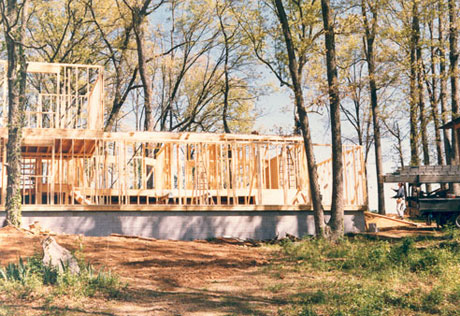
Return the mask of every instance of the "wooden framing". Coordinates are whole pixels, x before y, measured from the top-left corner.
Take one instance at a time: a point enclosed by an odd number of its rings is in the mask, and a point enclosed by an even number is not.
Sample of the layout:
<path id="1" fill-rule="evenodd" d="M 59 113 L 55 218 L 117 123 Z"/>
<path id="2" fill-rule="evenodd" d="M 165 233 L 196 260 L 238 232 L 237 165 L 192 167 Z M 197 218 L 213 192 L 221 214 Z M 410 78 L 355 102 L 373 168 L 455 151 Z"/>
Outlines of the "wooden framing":
<path id="1" fill-rule="evenodd" d="M 302 138 L 298 137 L 195 133 L 143 132 L 103 132 L 103 77 L 102 68 L 97 66 L 29 63 L 31 94 L 38 93 L 27 108 L 22 148 L 22 195 L 23 209 L 119 210 L 192 210 L 197 209 L 220 210 L 256 210 L 311 209 L 311 202 L 305 153 Z M 361 146 L 344 146 L 345 208 L 351 210 L 365 209 L 367 205 L 366 184 L 362 151 Z M 330 208 L 331 182 L 331 159 L 329 155 L 318 164 L 319 181 L 326 209 Z M 5 163 L 7 134 L 6 127 L 0 127 L 1 149 L 1 201 L 4 206 L 6 179 Z M 3 126 L 6 118 L 6 90 L 3 86 L 3 104 L 2 108 Z M 316 148 L 330 150 L 328 145 L 315 145 Z"/>
<path id="2" fill-rule="evenodd" d="M 87 65 L 53 64 L 28 62 L 28 74 L 26 91 L 28 95 L 25 113 L 25 126 L 31 128 L 62 128 L 99 130 L 103 129 L 103 120 L 104 106 L 103 99 L 104 87 L 103 70 L 101 66 Z M 0 93 L 0 126 L 6 126 L 7 118 L 7 62 L 0 59 L 0 70 L 3 78 Z"/>

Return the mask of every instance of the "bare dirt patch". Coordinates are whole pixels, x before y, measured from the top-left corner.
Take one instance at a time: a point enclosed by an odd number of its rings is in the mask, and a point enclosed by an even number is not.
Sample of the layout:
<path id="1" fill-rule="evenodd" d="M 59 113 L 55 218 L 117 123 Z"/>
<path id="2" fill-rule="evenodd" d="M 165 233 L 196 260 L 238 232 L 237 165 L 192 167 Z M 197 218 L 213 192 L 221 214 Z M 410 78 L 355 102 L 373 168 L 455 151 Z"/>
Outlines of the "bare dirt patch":
<path id="1" fill-rule="evenodd" d="M 126 295 L 123 299 L 116 300 L 94 299 L 87 298 L 76 301 L 71 298 L 64 298 L 50 307 L 40 300 L 25 300 L 19 304 L 4 298 L 0 302 L 8 311 L 12 310 L 15 316 L 19 311 L 21 315 L 273 315 L 284 302 L 274 299 L 269 291 L 259 286 L 256 275 L 259 267 L 266 265 L 269 259 L 270 250 L 263 247 L 252 247 L 203 241 L 159 241 L 117 237 L 89 237 L 70 235 L 59 235 L 55 237 L 58 243 L 70 250 L 82 253 L 85 259 L 96 267 L 108 269 L 116 273 L 129 284 Z M 0 233 L 0 265 L 4 266 L 10 262 L 17 262 L 19 257 L 25 258 L 41 251 L 40 241 L 45 237 L 32 234 L 12 228 L 1 228 Z"/>
<path id="2" fill-rule="evenodd" d="M 0 316 L 7 315 L 176 315 L 277 315 L 279 310 L 289 305 L 296 290 L 296 284 L 313 284 L 319 278 L 324 280 L 324 274 L 316 275 L 296 270 L 290 271 L 289 265 L 278 271 L 276 248 L 267 246 L 255 247 L 250 243 L 219 240 L 215 242 L 201 241 L 174 241 L 148 240 L 113 236 L 107 237 L 89 237 L 70 235 L 59 235 L 55 237 L 58 243 L 82 256 L 96 268 L 109 269 L 118 274 L 128 285 L 124 297 L 110 300 L 100 296 L 89 298 L 61 297 L 50 302 L 46 300 L 46 296 L 26 297 L 20 301 L 0 295 Z M 20 257 L 25 258 L 41 252 L 41 240 L 45 237 L 9 227 L 0 229 L 0 265 L 4 266 L 10 262 L 16 262 Z M 414 228 L 397 228 L 367 235 L 380 239 L 397 239 L 408 236 L 417 236 L 424 235 L 436 238 L 441 233 L 432 227 L 421 226 Z"/>

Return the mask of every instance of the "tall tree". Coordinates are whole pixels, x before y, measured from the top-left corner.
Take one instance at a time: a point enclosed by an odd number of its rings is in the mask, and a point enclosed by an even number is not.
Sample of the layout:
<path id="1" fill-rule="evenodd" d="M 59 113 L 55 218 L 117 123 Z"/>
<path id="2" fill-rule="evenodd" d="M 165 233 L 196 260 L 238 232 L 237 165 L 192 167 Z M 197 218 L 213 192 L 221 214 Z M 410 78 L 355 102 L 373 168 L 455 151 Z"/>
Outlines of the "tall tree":
<path id="1" fill-rule="evenodd" d="M 132 33 L 132 23 L 126 21 L 127 12 L 122 11 L 122 6 L 117 6 L 118 10 L 114 10 L 114 14 L 110 16 L 106 16 L 102 13 L 109 11 L 109 7 L 115 5 L 104 0 L 88 0 L 86 5 L 91 15 L 90 23 L 94 25 L 99 34 L 99 41 L 103 43 L 102 55 L 105 56 L 103 63 L 108 66 L 109 74 L 107 82 L 112 100 L 105 126 L 105 131 L 111 131 L 115 125 L 123 105 L 128 98 L 130 92 L 134 89 L 138 71 L 138 67 L 132 67 L 133 62 L 130 57 L 130 45 Z"/>
<path id="2" fill-rule="evenodd" d="M 409 44 L 410 70 L 409 100 L 410 108 L 410 151 L 411 155 L 410 166 L 416 166 L 420 165 L 418 146 L 419 146 L 419 134 L 417 121 L 418 105 L 417 80 L 417 55 L 416 55 L 418 39 L 416 30 L 418 23 L 418 11 L 417 0 L 412 0 L 411 17 L 412 22 L 411 24 Z"/>
<path id="3" fill-rule="evenodd" d="M 230 84 L 230 75 L 229 60 L 230 56 L 231 44 L 232 40 L 236 34 L 238 28 L 234 28 L 231 34 L 226 26 L 225 19 L 225 13 L 227 10 L 228 2 L 221 3 L 217 0 L 216 5 L 216 14 L 218 18 L 219 22 L 219 28 L 223 38 L 224 50 L 224 70 L 223 103 L 222 120 L 225 133 L 230 133 L 231 131 L 228 124 L 228 112 L 229 106 Z"/>
<path id="4" fill-rule="evenodd" d="M 449 54 L 450 66 L 449 71 L 451 87 L 451 101 L 452 119 L 456 119 L 459 115 L 458 85 L 458 60 L 459 56 L 458 49 L 458 38 L 457 15 L 456 0 L 448 0 L 449 24 Z M 459 152 L 458 135 L 455 129 L 452 129 L 452 164 L 459 165 Z"/>
<path id="5" fill-rule="evenodd" d="M 439 98 L 441 106 L 441 117 L 443 125 L 447 124 L 449 120 L 449 112 L 447 108 L 447 82 L 448 74 L 447 76 L 446 57 L 444 34 L 444 12 L 445 6 L 441 0 L 438 4 L 438 8 L 437 12 L 438 16 L 438 53 L 439 65 L 440 87 Z M 443 136 L 444 148 L 446 159 L 446 163 L 451 164 L 452 151 L 451 149 L 450 136 L 447 129 L 443 129 Z"/>
<path id="6" fill-rule="evenodd" d="M 380 214 L 386 214 L 383 177 L 383 170 L 380 127 L 380 110 L 378 104 L 378 100 L 376 78 L 376 71 L 374 46 L 377 28 L 377 22 L 378 16 L 377 3 L 373 1 L 361 0 L 361 11 L 363 19 L 364 29 L 364 48 L 368 69 L 370 96 L 372 115 L 374 138 L 375 160 L 376 164 L 377 180 L 378 204 L 378 210 Z"/>
<path id="7" fill-rule="evenodd" d="M 426 84 L 429 98 L 430 102 L 431 112 L 431 118 L 433 122 L 435 137 L 435 141 L 437 156 L 437 161 L 438 165 L 444 165 L 444 156 L 442 148 L 442 141 L 440 129 L 440 121 L 438 105 L 439 105 L 439 99 L 437 95 L 437 88 L 438 84 L 437 80 L 436 63 L 436 44 L 434 38 L 434 18 L 432 17 L 428 22 L 428 26 L 430 37 L 429 41 L 430 43 L 430 63 L 431 81 L 427 76 L 424 70 Z"/>
<path id="8" fill-rule="evenodd" d="M 458 48 L 458 36 L 457 15 L 456 0 L 448 0 L 449 24 L 449 57 L 450 63 L 449 72 L 451 87 L 451 101 L 452 119 L 459 118 L 458 80 L 458 62 L 459 55 Z M 451 163 L 453 165 L 460 165 L 459 152 L 459 136 L 456 130 L 452 128 L 451 145 L 452 152 Z M 456 183 L 452 183 L 452 190 L 455 195 L 460 195 L 460 184 Z"/>
<path id="9" fill-rule="evenodd" d="M 135 4 L 131 4 L 126 0 L 122 0 L 128 8 L 131 14 L 131 21 L 136 43 L 137 51 L 139 73 L 143 87 L 144 103 L 145 116 L 144 121 L 144 130 L 148 131 L 152 131 L 154 126 L 153 107 L 153 97 L 152 84 L 150 74 L 148 74 L 147 65 L 147 53 L 145 45 L 145 24 L 148 16 L 162 5 L 165 0 L 161 0 L 152 7 L 151 6 L 152 0 L 135 1 Z"/>
<path id="10" fill-rule="evenodd" d="M 310 188 L 314 212 L 315 222 L 315 234 L 320 237 L 325 237 L 325 232 L 324 213 L 318 181 L 318 175 L 315 160 L 307 112 L 304 103 L 301 79 L 302 68 L 305 62 L 304 56 L 297 57 L 293 42 L 290 28 L 282 0 L 275 0 L 277 16 L 281 25 L 288 56 L 288 63 L 295 103 L 299 117 L 299 121 L 304 141 L 310 182 Z M 339 224 L 340 217 L 335 216 L 334 220 L 331 224 L 335 225 Z M 298 58 L 301 58 L 300 62 Z"/>
<path id="11" fill-rule="evenodd" d="M 340 107 L 340 103 L 338 75 L 336 61 L 335 33 L 334 32 L 333 12 L 331 8 L 329 0 L 321 0 L 322 12 L 323 17 L 326 54 L 326 60 L 330 109 L 332 145 L 332 193 L 331 216 L 329 224 L 331 228 L 331 235 L 332 239 L 336 240 L 343 236 L 344 232 L 344 226 L 343 183 L 343 164 L 342 149 L 341 130 Z"/>
<path id="12" fill-rule="evenodd" d="M 55 62 L 73 64 L 93 64 L 101 62 L 102 42 L 98 36 L 97 30 L 90 21 L 91 17 L 88 4 L 84 1 L 68 0 L 35 0 L 33 3 L 33 10 L 31 14 L 33 23 L 29 23 L 27 29 L 27 35 L 29 39 L 28 47 L 34 47 L 29 51 L 28 58 L 34 58 L 51 63 Z"/>
<path id="13" fill-rule="evenodd" d="M 430 160 L 429 149 L 427 131 L 427 117 L 425 111 L 424 84 L 424 78 L 425 78 L 423 62 L 420 25 L 420 18 L 419 20 L 420 13 L 418 7 L 418 1 L 414 1 L 413 22 L 413 33 L 414 44 L 416 52 L 416 66 L 417 88 L 416 86 L 419 111 L 420 129 L 421 141 L 422 145 L 423 161 L 424 165 L 430 165 Z M 426 186 L 429 188 L 429 185 Z"/>
<path id="14" fill-rule="evenodd" d="M 20 227 L 21 221 L 21 197 L 20 193 L 21 171 L 21 148 L 22 132 L 24 117 L 24 110 L 26 98 L 25 90 L 27 75 L 27 68 L 25 52 L 25 38 L 26 24 L 28 17 L 28 0 L 19 1 L 15 0 L 2 0 L 0 4 L 6 44 L 8 61 L 7 65 L 8 85 L 8 141 L 6 149 L 7 157 L 6 165 L 8 178 L 6 200 L 7 224 Z"/>

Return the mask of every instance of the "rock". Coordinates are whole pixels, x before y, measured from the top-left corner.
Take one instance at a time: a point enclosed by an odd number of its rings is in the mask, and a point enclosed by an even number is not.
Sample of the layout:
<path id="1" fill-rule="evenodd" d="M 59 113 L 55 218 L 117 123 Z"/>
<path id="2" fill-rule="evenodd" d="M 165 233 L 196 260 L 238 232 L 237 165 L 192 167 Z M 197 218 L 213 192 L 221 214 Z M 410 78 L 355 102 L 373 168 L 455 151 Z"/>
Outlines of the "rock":
<path id="1" fill-rule="evenodd" d="M 42 242 L 44 253 L 43 264 L 51 266 L 55 268 L 60 272 L 64 272 L 63 265 L 69 268 L 69 271 L 73 274 L 78 274 L 80 271 L 77 261 L 70 251 L 63 247 L 58 244 L 53 237 L 49 236 Z"/>

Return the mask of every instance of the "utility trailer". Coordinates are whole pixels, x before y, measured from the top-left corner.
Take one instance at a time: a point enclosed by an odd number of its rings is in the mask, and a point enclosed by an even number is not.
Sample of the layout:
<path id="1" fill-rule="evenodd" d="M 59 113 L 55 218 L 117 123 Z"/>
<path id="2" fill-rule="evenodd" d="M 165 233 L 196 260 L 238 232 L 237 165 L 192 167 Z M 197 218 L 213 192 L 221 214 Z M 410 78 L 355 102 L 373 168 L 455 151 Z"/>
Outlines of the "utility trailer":
<path id="1" fill-rule="evenodd" d="M 395 172 L 384 176 L 384 182 L 389 183 L 403 183 L 409 185 L 407 193 L 407 209 L 410 215 L 424 216 L 429 225 L 434 219 L 439 227 L 448 224 L 453 224 L 460 229 L 460 196 L 456 196 L 450 193 L 451 191 L 447 188 L 454 183 L 460 183 L 460 166 L 452 166 L 432 166 L 404 167 L 399 169 Z M 436 184 L 437 189 L 427 192 L 426 188 Z M 425 186 L 425 191 L 422 190 Z"/>

